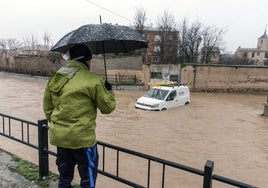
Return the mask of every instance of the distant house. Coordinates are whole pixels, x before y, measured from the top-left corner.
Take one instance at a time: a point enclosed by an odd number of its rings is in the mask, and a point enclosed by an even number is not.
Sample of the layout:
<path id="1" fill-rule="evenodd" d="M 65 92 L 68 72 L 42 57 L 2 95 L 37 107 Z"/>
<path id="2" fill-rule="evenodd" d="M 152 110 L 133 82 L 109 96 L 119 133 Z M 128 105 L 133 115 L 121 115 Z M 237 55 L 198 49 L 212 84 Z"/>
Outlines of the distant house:
<path id="1" fill-rule="evenodd" d="M 253 64 L 260 65 L 268 65 L 268 36 L 265 28 L 264 34 L 258 38 L 257 44 L 257 48 L 243 48 L 239 47 L 235 53 L 235 56 L 239 58 L 239 59 L 246 60 L 253 63 Z"/>
<path id="2" fill-rule="evenodd" d="M 19 57 L 36 56 L 43 56 L 47 55 L 48 52 L 51 47 L 46 45 L 42 45 L 38 44 L 39 45 L 31 46 L 25 46 L 18 48 L 9 50 L 8 53 L 10 55 L 14 57 Z"/>
<path id="3" fill-rule="evenodd" d="M 167 57 L 173 55 L 177 56 L 178 49 L 178 45 L 174 45 L 174 43 L 178 42 L 178 31 L 170 31 L 169 36 L 164 43 L 162 36 L 161 38 L 161 34 L 162 35 L 160 30 L 155 28 L 148 28 L 150 27 L 143 29 L 143 33 L 146 37 L 149 42 L 146 54 L 145 61 L 146 63 L 153 64 L 168 64 L 177 63 L 175 62 L 170 62 L 172 61 L 170 57 Z M 167 51 L 171 44 L 172 46 L 173 52 Z"/>
<path id="4" fill-rule="evenodd" d="M 160 59 L 158 51 L 159 53 L 160 49 L 160 45 L 157 43 L 161 41 L 161 39 L 160 32 L 156 30 L 150 29 L 146 29 L 144 32 L 145 36 L 146 35 L 148 42 L 149 40 L 146 56 L 146 62 L 149 63 L 159 63 Z"/>

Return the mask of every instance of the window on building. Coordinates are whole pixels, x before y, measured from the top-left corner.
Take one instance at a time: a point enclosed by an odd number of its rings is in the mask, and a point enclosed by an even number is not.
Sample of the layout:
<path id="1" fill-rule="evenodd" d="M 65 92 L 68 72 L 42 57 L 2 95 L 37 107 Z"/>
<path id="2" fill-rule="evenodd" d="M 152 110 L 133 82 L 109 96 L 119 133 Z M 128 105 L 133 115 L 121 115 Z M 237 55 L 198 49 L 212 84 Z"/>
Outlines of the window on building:
<path id="1" fill-rule="evenodd" d="M 154 46 L 154 52 L 160 52 L 160 46 Z"/>
<path id="2" fill-rule="evenodd" d="M 254 58 L 255 52 L 252 52 L 251 56 L 252 54 L 252 58 Z"/>
<path id="3" fill-rule="evenodd" d="M 260 54 L 260 52 L 257 52 L 257 56 L 261 55 Z"/>
<path id="4" fill-rule="evenodd" d="M 265 58 L 268 58 L 268 52 L 265 52 Z"/>
<path id="5" fill-rule="evenodd" d="M 156 63 L 158 62 L 158 57 L 156 56 L 153 57 L 153 62 Z"/>
<path id="6" fill-rule="evenodd" d="M 162 72 L 151 72 L 151 78 L 156 78 L 161 79 L 162 77 Z"/>
<path id="7" fill-rule="evenodd" d="M 160 35 L 155 35 L 154 40 L 155 41 L 161 41 L 161 39 Z"/>
<path id="8" fill-rule="evenodd" d="M 243 54 L 243 58 L 247 58 L 247 52 L 244 52 Z"/>
<path id="9" fill-rule="evenodd" d="M 179 80 L 179 76 L 177 75 L 170 75 L 170 81 L 174 81 L 178 82 Z"/>
<path id="10" fill-rule="evenodd" d="M 263 44 L 263 40 L 262 41 L 261 39 L 260 44 Z"/>

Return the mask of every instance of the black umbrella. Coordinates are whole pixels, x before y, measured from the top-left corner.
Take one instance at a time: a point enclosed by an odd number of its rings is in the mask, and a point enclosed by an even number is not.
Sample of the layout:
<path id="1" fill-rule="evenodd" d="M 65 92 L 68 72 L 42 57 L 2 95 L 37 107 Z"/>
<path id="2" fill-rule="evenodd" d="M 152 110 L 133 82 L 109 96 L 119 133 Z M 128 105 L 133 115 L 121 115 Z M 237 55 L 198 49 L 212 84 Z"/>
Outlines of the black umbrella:
<path id="1" fill-rule="evenodd" d="M 82 26 L 77 29 L 70 32 L 61 38 L 51 49 L 51 51 L 55 51 L 57 52 L 64 53 L 68 52 L 69 48 L 76 44 L 82 44 L 87 45 L 93 54 L 104 54 L 105 77 L 107 78 L 106 66 L 105 53 L 109 53 L 128 52 L 134 50 L 143 48 L 147 48 L 148 42 L 145 37 L 135 30 L 129 27 L 125 26 L 108 24 L 104 23 L 105 24 L 90 24 Z"/>

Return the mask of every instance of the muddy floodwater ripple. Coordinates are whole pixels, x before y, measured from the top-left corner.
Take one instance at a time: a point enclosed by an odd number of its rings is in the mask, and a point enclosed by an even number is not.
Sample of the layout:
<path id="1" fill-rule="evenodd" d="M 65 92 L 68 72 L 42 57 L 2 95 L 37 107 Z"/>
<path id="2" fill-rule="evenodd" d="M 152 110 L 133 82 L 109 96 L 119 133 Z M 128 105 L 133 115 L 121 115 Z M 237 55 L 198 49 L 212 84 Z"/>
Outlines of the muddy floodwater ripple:
<path id="1" fill-rule="evenodd" d="M 97 122 L 97 136 L 98 140 L 182 164 L 203 170 L 205 164 L 207 160 L 211 160 L 215 162 L 215 174 L 258 186 L 264 188 L 268 186 L 268 119 L 262 116 L 263 110 L 263 103 L 267 100 L 267 95 L 247 94 L 213 93 L 191 92 L 191 103 L 188 105 L 164 111 L 156 112 L 135 109 L 134 104 L 137 98 L 143 95 L 145 91 L 115 91 L 117 102 L 116 110 L 112 114 L 106 115 L 98 113 Z M 0 72 L 0 113 L 6 114 L 27 120 L 36 122 L 44 117 L 42 109 L 42 100 L 47 78 L 38 77 L 22 76 L 8 73 Z M 166 187 L 176 188 L 177 187 L 201 187 L 202 183 L 202 177 L 197 176 L 181 171 L 169 170 L 170 174 L 167 173 Z M 37 151 L 0 136 L 0 148 L 4 149 L 25 159 L 38 164 L 38 160 Z M 113 181 L 108 180 L 105 177 L 99 176 L 97 186 L 100 187 L 127 187 L 123 185 L 113 185 Z M 57 172 L 55 162 L 55 158 L 50 157 L 50 170 Z M 158 178 L 151 178 L 154 182 L 152 187 L 160 187 L 159 179 L 161 179 L 161 174 Z M 130 162 L 125 164 L 138 172 L 141 170 Z M 214 181 L 212 186 L 219 187 L 231 187 L 221 183 L 218 183 Z M 138 182 L 144 182 L 144 176 L 138 175 L 136 178 Z M 129 176 L 135 176 L 134 173 Z"/>

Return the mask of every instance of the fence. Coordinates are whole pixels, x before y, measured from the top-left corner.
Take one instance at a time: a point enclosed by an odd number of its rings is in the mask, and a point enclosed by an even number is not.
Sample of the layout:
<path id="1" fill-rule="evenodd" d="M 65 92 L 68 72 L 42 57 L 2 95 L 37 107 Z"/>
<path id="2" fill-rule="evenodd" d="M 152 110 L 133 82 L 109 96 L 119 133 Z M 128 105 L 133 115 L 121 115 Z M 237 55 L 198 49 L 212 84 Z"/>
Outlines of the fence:
<path id="1" fill-rule="evenodd" d="M 131 75 L 113 74 L 109 74 L 108 76 L 107 74 L 107 79 L 110 83 L 117 84 L 134 84 L 141 83 L 141 80 L 138 80 L 136 75 Z M 1 72 L 2 71 L 16 73 L 20 74 L 24 74 L 34 76 L 43 76 L 47 77 L 52 75 L 53 73 L 53 71 L 32 70 L 27 70 L 15 68 L 6 68 L 0 67 Z M 104 74 L 100 74 L 100 76 L 104 79 L 105 79 L 105 75 Z"/>
<path id="2" fill-rule="evenodd" d="M 34 76 L 49 76 L 53 74 L 53 71 L 49 71 L 35 70 L 28 70 L 16 68 L 12 68 L 0 67 L 1 72 L 2 71 L 14 73 L 23 74 Z"/>
<path id="3" fill-rule="evenodd" d="M 257 186 L 251 185 L 222 176 L 214 174 L 213 167 L 214 169 L 214 161 L 207 160 L 203 170 L 196 169 L 182 164 L 176 163 L 152 156 L 131 150 L 113 145 L 98 141 L 98 147 L 101 152 L 100 159 L 100 163 L 98 173 L 127 185 L 138 188 L 149 187 L 151 186 L 151 170 L 152 162 L 159 163 L 162 167 L 162 177 L 161 184 L 162 188 L 165 188 L 166 168 L 169 167 L 176 169 L 185 171 L 193 174 L 198 175 L 203 177 L 203 188 L 212 188 L 212 184 L 213 180 L 216 181 L 221 182 L 225 184 L 243 188 L 253 188 Z M 1 135 L 36 149 L 39 151 L 39 177 L 41 178 L 48 175 L 49 171 L 49 155 L 57 156 L 55 152 L 49 150 L 48 139 L 48 127 L 47 120 L 38 120 L 38 123 L 31 122 L 7 115 L 0 113 L 0 119 L 2 119 L 0 126 L 0 135 Z M 136 160 L 143 159 L 147 165 L 147 177 L 146 185 L 141 185 L 138 183 L 134 182 L 119 175 L 120 174 L 120 168 L 119 167 L 121 163 L 120 157 L 123 154 L 127 154 L 133 156 Z M 106 170 L 107 165 L 106 156 L 107 149 L 115 151 L 115 171 L 116 172 L 112 173 Z M 38 136 L 37 143 L 33 143 L 35 138 L 31 138 L 31 131 L 38 131 Z M 19 135 L 14 134 L 12 130 L 20 131 Z"/>
<path id="4" fill-rule="evenodd" d="M 112 83 L 119 83 L 117 84 L 123 83 L 127 83 L 131 84 L 132 83 L 141 83 L 141 81 L 137 79 L 137 76 L 135 75 L 124 75 L 118 74 L 114 74 L 112 75 L 107 75 L 107 80 Z M 105 75 L 100 75 L 104 78 L 102 79 L 105 79 Z"/>

